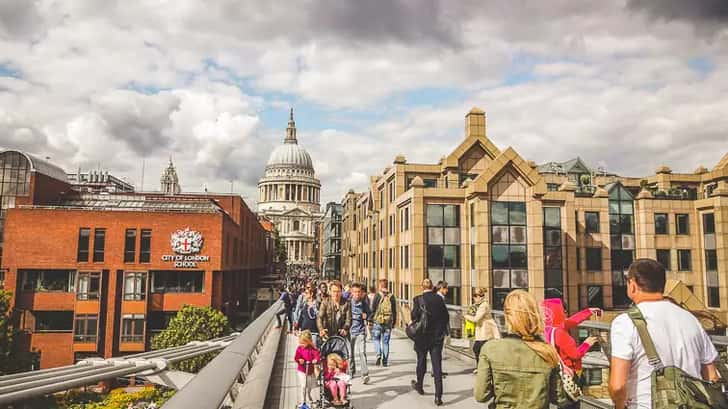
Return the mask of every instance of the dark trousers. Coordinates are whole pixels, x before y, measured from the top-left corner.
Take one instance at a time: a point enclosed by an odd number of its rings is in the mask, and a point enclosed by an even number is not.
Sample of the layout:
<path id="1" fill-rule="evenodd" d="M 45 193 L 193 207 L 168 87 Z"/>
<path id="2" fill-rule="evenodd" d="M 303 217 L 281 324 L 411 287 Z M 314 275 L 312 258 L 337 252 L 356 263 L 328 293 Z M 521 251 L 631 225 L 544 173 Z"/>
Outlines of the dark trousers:
<path id="1" fill-rule="evenodd" d="M 424 376 L 427 371 L 427 355 L 429 352 L 432 365 L 432 372 L 434 377 L 435 389 L 435 398 L 441 398 L 443 393 L 442 372 L 442 355 L 444 340 L 440 340 L 427 345 L 419 345 L 415 344 L 415 351 L 417 355 L 417 363 L 416 370 L 417 382 L 420 387 L 423 385 Z"/>
<path id="2" fill-rule="evenodd" d="M 473 346 L 473 350 L 475 358 L 476 364 L 476 369 L 479 361 L 479 358 L 482 347 L 486 342 L 487 341 L 474 341 Z"/>
<path id="3" fill-rule="evenodd" d="M 276 317 L 278 324 L 278 326 L 282 326 L 281 314 L 282 315 L 286 314 L 285 315 L 289 325 L 288 329 L 291 330 L 293 329 L 293 316 L 292 311 L 291 309 L 283 308 L 278 312 L 276 313 Z"/>

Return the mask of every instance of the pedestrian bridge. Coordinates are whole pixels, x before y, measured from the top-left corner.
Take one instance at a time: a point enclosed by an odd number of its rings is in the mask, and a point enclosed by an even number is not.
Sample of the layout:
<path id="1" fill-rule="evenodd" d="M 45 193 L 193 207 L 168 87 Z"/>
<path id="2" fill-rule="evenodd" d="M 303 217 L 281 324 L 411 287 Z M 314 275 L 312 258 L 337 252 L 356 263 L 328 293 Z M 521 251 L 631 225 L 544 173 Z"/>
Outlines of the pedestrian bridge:
<path id="1" fill-rule="evenodd" d="M 298 341 L 294 336 L 276 328 L 275 314 L 282 306 L 277 301 L 239 334 L 218 340 L 161 351 L 152 351 L 132 357 L 81 363 L 74 366 L 0 377 L 0 403 L 16 405 L 10 407 L 23 408 L 22 399 L 64 390 L 122 376 L 135 376 L 179 390 L 165 405 L 163 409 L 231 409 L 235 408 L 266 409 L 295 408 L 298 396 L 296 369 L 293 357 Z M 368 349 L 370 382 L 364 386 L 359 376 L 352 381 L 351 403 L 356 409 L 389 408 L 403 409 L 434 406 L 434 387 L 432 377 L 426 376 L 424 382 L 425 395 L 421 396 L 411 389 L 410 381 L 415 378 L 416 357 L 411 342 L 403 333 L 394 331 L 391 342 L 389 367 L 384 368 L 371 365 L 374 361 L 373 345 L 369 342 Z M 448 375 L 444 380 L 443 400 L 446 407 L 456 409 L 481 408 L 486 406 L 473 400 L 473 391 L 475 363 L 473 357 L 456 348 L 445 348 L 443 369 Z M 167 364 L 212 351 L 220 351 L 216 357 L 196 375 L 181 376 L 179 372 L 167 370 Z M 581 408 L 611 408 L 610 404 L 586 398 L 581 404 Z M 605 361 L 597 361 L 584 364 L 605 365 Z M 590 324 L 602 329 L 606 324 Z M 723 337 L 717 337 L 717 343 L 723 343 Z M 313 395 L 317 399 L 317 389 Z"/>

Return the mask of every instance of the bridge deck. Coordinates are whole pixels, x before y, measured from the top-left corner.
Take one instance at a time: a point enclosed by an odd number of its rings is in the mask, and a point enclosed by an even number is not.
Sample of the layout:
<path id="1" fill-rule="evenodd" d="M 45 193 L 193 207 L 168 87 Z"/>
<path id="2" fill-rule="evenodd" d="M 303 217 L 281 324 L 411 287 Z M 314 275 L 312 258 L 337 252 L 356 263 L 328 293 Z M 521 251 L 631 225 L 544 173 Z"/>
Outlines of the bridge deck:
<path id="1" fill-rule="evenodd" d="M 400 333 L 393 333 L 390 348 L 390 364 L 388 368 L 377 367 L 373 365 L 375 357 L 372 343 L 367 344 L 367 353 L 369 362 L 370 380 L 369 385 L 363 385 L 359 376 L 353 380 L 351 399 L 355 409 L 369 409 L 373 408 L 390 409 L 399 409 L 425 407 L 434 407 L 434 385 L 431 375 L 426 375 L 424 382 L 425 395 L 421 396 L 411 389 L 410 381 L 415 378 L 416 357 L 410 340 Z M 478 403 L 473 399 L 474 364 L 454 356 L 453 353 L 446 352 L 443 363 L 444 371 L 450 374 L 444 379 L 444 392 L 443 401 L 448 408 L 457 409 L 484 408 L 483 404 Z M 292 360 L 298 340 L 290 334 L 282 344 L 277 359 L 278 374 L 273 373 L 268 401 L 266 405 L 266 409 L 292 409 L 296 407 L 297 399 L 297 391 L 296 366 Z M 318 398 L 318 391 L 314 391 L 314 398 Z"/>

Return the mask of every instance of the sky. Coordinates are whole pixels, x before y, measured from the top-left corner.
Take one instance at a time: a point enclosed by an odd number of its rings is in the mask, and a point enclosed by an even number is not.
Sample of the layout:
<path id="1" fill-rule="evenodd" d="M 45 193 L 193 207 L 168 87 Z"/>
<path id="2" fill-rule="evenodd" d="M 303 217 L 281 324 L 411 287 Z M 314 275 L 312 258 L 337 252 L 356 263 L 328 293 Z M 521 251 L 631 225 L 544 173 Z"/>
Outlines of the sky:
<path id="1" fill-rule="evenodd" d="M 142 188 L 140 175 L 145 167 L 144 190 L 159 190 L 159 177 L 170 157 L 175 161 L 183 191 L 234 191 L 255 204 L 258 183 L 271 150 L 284 139 L 289 107 L 295 108 L 299 143 L 309 151 L 322 184 L 322 203 L 341 200 L 346 191 L 366 189 L 369 175 L 379 174 L 400 153 L 411 162 L 436 162 L 462 141 L 465 114 L 476 105 L 487 112 L 487 136 L 501 149 L 511 146 L 526 159 L 539 163 L 568 160 L 578 155 L 588 163 L 625 176 L 648 175 L 663 163 L 680 172 L 691 172 L 700 165 L 711 169 L 728 150 L 728 2 L 723 0 L 477 0 L 267 0 L 103 0 L 0 0 L 0 148 L 21 149 L 49 159 L 69 172 L 101 168 Z"/>

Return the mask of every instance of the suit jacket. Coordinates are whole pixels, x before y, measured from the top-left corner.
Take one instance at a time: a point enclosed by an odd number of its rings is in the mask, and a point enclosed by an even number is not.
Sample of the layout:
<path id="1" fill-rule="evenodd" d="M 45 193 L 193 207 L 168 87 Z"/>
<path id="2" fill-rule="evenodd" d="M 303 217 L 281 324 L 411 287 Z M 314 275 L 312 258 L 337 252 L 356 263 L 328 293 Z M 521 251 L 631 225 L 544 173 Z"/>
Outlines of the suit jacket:
<path id="1" fill-rule="evenodd" d="M 431 342 L 439 342 L 443 340 L 448 333 L 449 321 L 449 315 L 443 298 L 432 291 L 428 291 L 415 297 L 413 301 L 412 320 L 417 322 L 421 319 L 423 312 L 420 306 L 420 299 L 422 299 L 428 314 L 428 324 L 424 335 L 421 340 L 417 340 L 416 344 Z"/>

